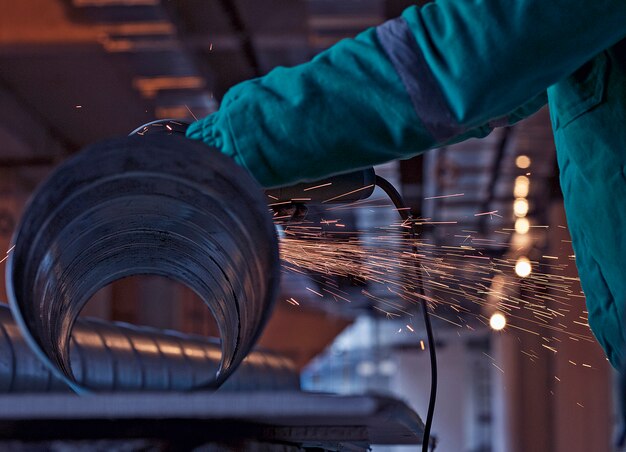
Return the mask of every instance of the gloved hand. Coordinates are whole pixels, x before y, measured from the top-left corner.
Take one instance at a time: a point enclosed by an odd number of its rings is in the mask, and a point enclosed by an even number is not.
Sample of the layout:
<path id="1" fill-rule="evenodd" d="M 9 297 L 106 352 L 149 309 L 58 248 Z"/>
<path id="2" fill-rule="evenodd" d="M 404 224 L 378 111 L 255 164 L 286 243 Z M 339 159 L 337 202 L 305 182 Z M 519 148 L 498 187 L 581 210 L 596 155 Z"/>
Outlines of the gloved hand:
<path id="1" fill-rule="evenodd" d="M 233 158 L 237 164 L 246 167 L 236 150 L 234 141 L 231 138 L 227 115 L 228 105 L 237 98 L 235 92 L 245 86 L 245 81 L 244 84 L 239 85 L 227 93 L 223 100 L 220 110 L 209 115 L 204 118 L 193 123 L 187 128 L 186 135 L 189 138 L 201 141 L 210 146 L 219 150 L 226 155 Z"/>

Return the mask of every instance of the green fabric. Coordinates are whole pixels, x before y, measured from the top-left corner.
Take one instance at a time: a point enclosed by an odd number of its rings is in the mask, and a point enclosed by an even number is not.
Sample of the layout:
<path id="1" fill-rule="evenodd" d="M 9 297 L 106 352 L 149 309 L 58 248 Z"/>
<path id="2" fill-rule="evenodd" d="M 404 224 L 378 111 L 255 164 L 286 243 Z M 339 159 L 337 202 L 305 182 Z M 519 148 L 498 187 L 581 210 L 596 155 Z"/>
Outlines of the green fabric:
<path id="1" fill-rule="evenodd" d="M 569 77 L 548 90 L 552 120 L 556 143 L 561 185 L 580 278 L 586 298 L 590 326 L 614 366 L 619 367 L 623 363 L 624 317 L 626 306 L 626 230 L 626 177 L 624 171 L 626 167 L 626 72 L 620 69 L 618 62 L 626 63 L 626 53 L 610 49 L 600 54 Z"/>
<path id="2" fill-rule="evenodd" d="M 409 157 L 437 145 L 418 120 L 399 77 L 378 43 L 374 29 L 370 29 L 353 39 L 342 41 L 310 62 L 293 68 L 278 68 L 261 78 L 245 82 L 231 89 L 224 98 L 222 108 L 209 119 L 193 125 L 189 132 L 190 137 L 199 138 L 233 156 L 265 186 L 273 186 L 314 179 L 335 173 L 396 159 Z M 625 36 L 626 4 L 623 0 L 599 0 L 592 2 L 579 0 L 440 0 L 420 8 L 410 7 L 402 14 L 413 30 L 417 42 L 459 122 L 476 131 L 465 136 L 483 136 L 488 121 L 507 114 Z"/>
<path id="3" fill-rule="evenodd" d="M 374 29 L 370 29 L 355 39 L 342 41 L 328 51 L 322 53 L 308 63 L 292 68 L 277 68 L 264 77 L 244 82 L 231 89 L 225 96 L 220 110 L 209 118 L 191 126 L 187 135 L 193 138 L 202 138 L 207 144 L 217 147 L 227 154 L 234 156 L 265 186 L 283 185 L 305 179 L 313 180 L 334 173 L 400 158 L 435 145 L 420 123 L 397 74 L 376 40 Z"/>
<path id="4" fill-rule="evenodd" d="M 622 318 L 626 303 L 626 271 L 619 257 L 626 256 L 626 210 L 618 206 L 626 200 L 624 173 L 626 154 L 626 76 L 615 63 L 626 56 L 609 49 L 626 36 L 626 0 L 440 0 L 420 8 L 412 7 L 402 13 L 455 120 L 468 130 L 441 143 L 432 138 L 420 121 L 403 84 L 371 28 L 354 39 L 343 40 L 308 63 L 292 68 L 277 68 L 265 76 L 236 85 L 225 96 L 219 111 L 189 127 L 188 136 L 220 149 L 249 170 L 266 187 L 317 179 L 333 174 L 401 158 L 407 158 L 434 147 L 488 134 L 493 120 L 507 116 L 510 123 L 524 117 L 543 105 L 547 88 L 555 135 L 566 209 L 581 279 L 587 298 L 590 324 L 614 366 L 622 360 L 617 352 L 622 342 Z"/>

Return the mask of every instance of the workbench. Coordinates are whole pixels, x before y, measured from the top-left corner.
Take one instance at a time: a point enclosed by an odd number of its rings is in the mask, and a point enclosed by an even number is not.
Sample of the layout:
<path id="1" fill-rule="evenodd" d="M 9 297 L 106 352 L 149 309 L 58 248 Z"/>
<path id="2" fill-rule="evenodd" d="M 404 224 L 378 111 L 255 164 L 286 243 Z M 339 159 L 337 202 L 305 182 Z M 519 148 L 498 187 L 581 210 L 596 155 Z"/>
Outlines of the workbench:
<path id="1" fill-rule="evenodd" d="M 0 449 L 5 450 L 38 450 L 61 444 L 64 450 L 200 450 L 293 451 L 313 448 L 328 450 L 366 450 L 372 444 L 421 444 L 423 425 L 420 417 L 402 401 L 380 395 L 342 396 L 297 391 L 287 392 L 218 392 L 201 392 L 175 393 L 112 393 L 82 396 L 71 394 L 21 394 L 0 396 Z"/>

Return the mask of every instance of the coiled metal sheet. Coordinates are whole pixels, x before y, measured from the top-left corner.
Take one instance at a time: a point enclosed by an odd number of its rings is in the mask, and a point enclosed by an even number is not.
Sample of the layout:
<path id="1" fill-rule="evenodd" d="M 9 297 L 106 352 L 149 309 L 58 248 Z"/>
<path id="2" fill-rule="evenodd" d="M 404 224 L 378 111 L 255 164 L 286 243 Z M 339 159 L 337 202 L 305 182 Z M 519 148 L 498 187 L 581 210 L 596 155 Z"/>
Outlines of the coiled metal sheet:
<path id="1" fill-rule="evenodd" d="M 173 134 L 116 139 L 93 145 L 59 167 L 38 190 L 25 211 L 13 241 L 15 247 L 7 263 L 7 289 L 13 314 L 27 341 L 54 374 L 79 392 L 97 388 L 77 379 L 70 361 L 70 339 L 72 328 L 82 307 L 101 288 L 118 279 L 137 274 L 153 274 L 171 278 L 192 288 L 210 309 L 220 330 L 222 354 L 219 368 L 211 379 L 192 382 L 193 387 L 218 387 L 250 351 L 265 323 L 276 295 L 279 277 L 278 247 L 275 230 L 261 189 L 253 179 L 227 157 L 198 143 Z"/>
<path id="2" fill-rule="evenodd" d="M 118 322 L 113 323 L 89 319 L 78 319 L 70 343 L 70 355 L 73 374 L 79 385 L 106 391 L 153 391 L 182 390 L 212 378 L 220 365 L 221 349 L 219 340 L 145 327 L 139 327 Z M 0 392 L 43 392 L 68 390 L 67 384 L 53 375 L 28 347 L 7 306 L 0 303 Z M 271 352 L 257 350 L 250 353 L 222 387 L 222 390 L 295 390 L 299 388 L 298 374 L 293 361 Z"/>

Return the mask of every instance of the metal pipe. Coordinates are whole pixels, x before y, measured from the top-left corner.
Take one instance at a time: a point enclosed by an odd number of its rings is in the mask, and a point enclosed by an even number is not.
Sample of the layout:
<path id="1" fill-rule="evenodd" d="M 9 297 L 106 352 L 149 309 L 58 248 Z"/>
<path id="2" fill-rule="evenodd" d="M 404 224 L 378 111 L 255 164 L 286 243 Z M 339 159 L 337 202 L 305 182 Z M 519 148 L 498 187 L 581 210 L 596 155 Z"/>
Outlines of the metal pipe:
<path id="1" fill-rule="evenodd" d="M 212 378 L 193 382 L 193 387 L 216 387 L 222 384 L 252 348 L 267 319 L 276 296 L 279 279 L 279 260 L 276 234 L 262 190 L 249 174 L 224 155 L 203 145 L 176 135 L 134 136 L 97 143 L 64 163 L 40 187 L 26 208 L 13 240 L 14 248 L 7 262 L 7 292 L 14 317 L 28 343 L 52 372 L 78 392 L 90 391 L 92 381 L 79 382 L 70 363 L 70 339 L 73 326 L 83 306 L 98 290 L 114 281 L 131 275 L 150 274 L 165 276 L 182 283 L 194 290 L 210 309 L 220 330 L 222 352 L 219 369 Z"/>
<path id="2" fill-rule="evenodd" d="M 70 343 L 70 356 L 73 374 L 80 385 L 105 391 L 150 391 L 183 390 L 211 378 L 219 367 L 221 352 L 219 340 L 215 338 L 206 338 L 147 327 L 140 327 L 118 322 L 108 322 L 81 318 L 76 323 Z M 6 304 L 0 304 L 0 393 L 23 392 L 63 391 L 70 389 L 63 381 L 55 377 L 28 347 Z M 250 353 L 221 389 L 226 390 L 291 390 L 299 389 L 298 373 L 292 361 L 277 354 L 258 350 Z"/>

